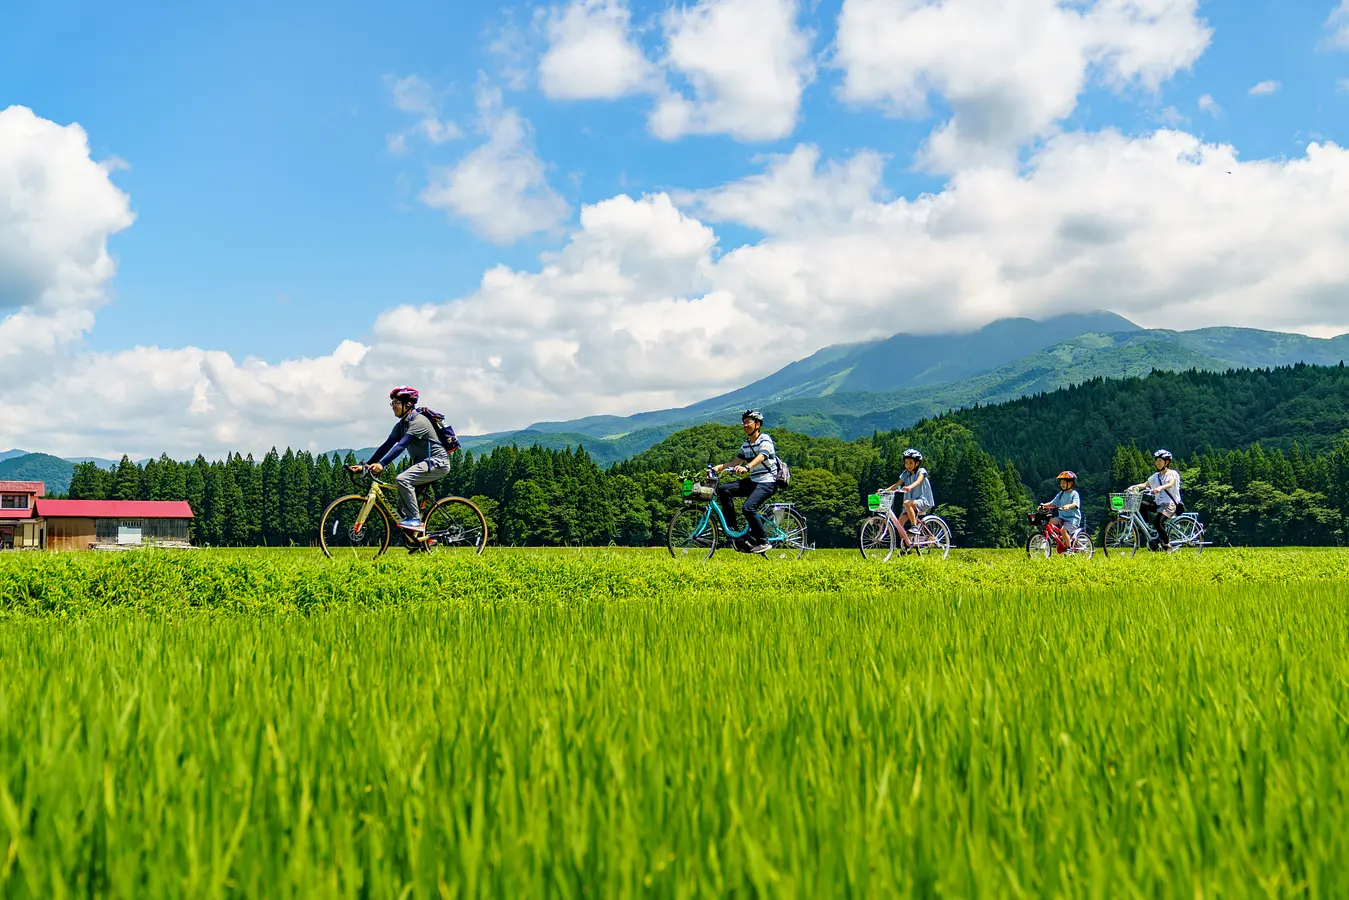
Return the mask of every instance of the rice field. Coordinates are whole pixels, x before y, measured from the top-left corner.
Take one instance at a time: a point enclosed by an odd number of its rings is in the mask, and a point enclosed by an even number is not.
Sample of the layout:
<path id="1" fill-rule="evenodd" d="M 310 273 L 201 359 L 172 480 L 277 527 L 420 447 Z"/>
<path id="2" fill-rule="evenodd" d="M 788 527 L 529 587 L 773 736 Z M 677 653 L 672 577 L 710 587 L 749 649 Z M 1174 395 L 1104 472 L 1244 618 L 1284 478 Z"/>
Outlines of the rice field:
<path id="1" fill-rule="evenodd" d="M 854 554 L 818 552 L 789 564 L 726 555 L 695 563 L 648 551 L 492 551 L 472 560 L 395 557 L 355 566 L 302 551 L 0 556 L 0 895 L 18 897 L 101 896 L 510 897 L 533 896 L 1347 896 L 1349 880 L 1349 553 L 1334 550 L 1208 551 L 1198 557 L 1030 561 L 1015 552 L 953 552 L 950 559 L 867 563 Z"/>

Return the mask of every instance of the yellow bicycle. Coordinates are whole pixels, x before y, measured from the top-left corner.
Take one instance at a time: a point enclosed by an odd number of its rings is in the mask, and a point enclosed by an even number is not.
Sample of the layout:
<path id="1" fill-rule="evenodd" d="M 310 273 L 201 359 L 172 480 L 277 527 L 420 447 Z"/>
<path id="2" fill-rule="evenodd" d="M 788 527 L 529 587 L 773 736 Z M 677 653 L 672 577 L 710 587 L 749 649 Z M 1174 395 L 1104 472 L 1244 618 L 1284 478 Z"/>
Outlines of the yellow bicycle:
<path id="1" fill-rule="evenodd" d="M 398 516 L 386 495 L 397 491 L 397 486 L 380 480 L 362 466 L 362 473 L 372 481 L 366 495 L 352 494 L 337 498 L 326 508 L 320 520 L 319 544 L 327 557 L 346 556 L 373 558 L 382 555 L 389 548 L 394 530 L 398 532 L 410 553 L 455 551 L 467 554 L 480 554 L 485 547 L 487 535 L 486 519 L 480 509 L 468 499 L 455 496 L 443 498 L 426 510 L 426 502 L 422 503 L 425 531 L 415 531 L 395 526 Z"/>

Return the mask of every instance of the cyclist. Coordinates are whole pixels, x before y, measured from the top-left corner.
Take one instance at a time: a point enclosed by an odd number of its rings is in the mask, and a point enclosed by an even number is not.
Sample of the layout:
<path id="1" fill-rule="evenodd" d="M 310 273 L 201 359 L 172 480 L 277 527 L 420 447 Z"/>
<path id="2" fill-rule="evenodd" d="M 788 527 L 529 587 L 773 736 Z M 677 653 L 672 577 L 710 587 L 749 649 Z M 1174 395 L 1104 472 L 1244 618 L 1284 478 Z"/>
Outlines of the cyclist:
<path id="1" fill-rule="evenodd" d="M 1082 525 L 1081 497 L 1075 488 L 1076 474 L 1070 470 L 1064 470 L 1058 476 L 1059 493 L 1050 501 L 1041 505 L 1044 509 L 1054 508 L 1057 514 L 1050 521 L 1066 531 L 1070 538 L 1076 536 Z"/>
<path id="2" fill-rule="evenodd" d="M 935 501 L 929 474 L 922 466 L 923 458 L 921 452 L 913 448 L 908 448 L 903 455 L 904 470 L 900 474 L 897 482 L 887 490 L 893 491 L 900 490 L 907 495 L 904 500 L 904 514 L 900 519 L 902 525 L 908 521 L 910 533 L 917 533 L 919 526 L 919 519 L 935 506 Z"/>
<path id="3" fill-rule="evenodd" d="M 389 393 L 392 414 L 399 419 L 383 444 L 375 450 L 367 464 L 372 474 L 377 475 L 406 450 L 413 464 L 396 478 L 400 519 L 397 524 L 401 528 L 417 531 L 423 529 L 416 496 L 416 487 L 438 481 L 449 473 L 450 460 L 447 450 L 441 443 L 430 420 L 416 409 L 419 391 L 409 386 L 398 386 Z M 351 471 L 359 473 L 361 466 L 350 466 Z"/>
<path id="4" fill-rule="evenodd" d="M 1183 510 L 1180 473 L 1172 467 L 1173 454 L 1165 449 L 1158 449 L 1154 454 L 1155 473 L 1144 482 L 1130 487 L 1131 490 L 1145 490 L 1152 495 L 1140 504 L 1140 513 L 1151 516 L 1161 549 L 1170 550 L 1169 534 L 1165 526 L 1167 521 Z"/>
<path id="5" fill-rule="evenodd" d="M 718 473 L 727 468 L 744 477 L 739 482 L 719 484 L 717 488 L 717 499 L 730 530 L 738 530 L 737 519 L 733 504 L 733 497 L 746 497 L 743 507 L 748 526 L 748 552 L 763 553 L 769 549 L 758 510 L 776 491 L 777 462 L 774 445 L 770 436 L 762 432 L 763 416 L 761 412 L 751 409 L 743 413 L 742 418 L 745 440 L 736 458 L 741 463 L 727 463 L 714 466 L 713 471 Z"/>

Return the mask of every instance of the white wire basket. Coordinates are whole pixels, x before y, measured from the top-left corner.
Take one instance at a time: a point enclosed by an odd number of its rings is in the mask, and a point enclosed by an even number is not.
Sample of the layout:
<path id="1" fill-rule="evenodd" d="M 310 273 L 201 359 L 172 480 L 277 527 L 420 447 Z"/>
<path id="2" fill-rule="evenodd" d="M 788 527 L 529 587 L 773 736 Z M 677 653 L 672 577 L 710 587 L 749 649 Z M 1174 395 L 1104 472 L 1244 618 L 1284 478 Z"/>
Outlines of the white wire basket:
<path id="1" fill-rule="evenodd" d="M 874 512 L 890 512 L 893 508 L 894 501 L 896 492 L 890 491 L 879 491 L 872 496 L 877 498 L 877 500 L 868 504 L 870 509 Z"/>
<path id="2" fill-rule="evenodd" d="M 1140 508 L 1142 496 L 1140 492 L 1129 491 L 1120 493 L 1110 493 L 1109 497 L 1112 510 L 1120 514 L 1136 513 Z"/>

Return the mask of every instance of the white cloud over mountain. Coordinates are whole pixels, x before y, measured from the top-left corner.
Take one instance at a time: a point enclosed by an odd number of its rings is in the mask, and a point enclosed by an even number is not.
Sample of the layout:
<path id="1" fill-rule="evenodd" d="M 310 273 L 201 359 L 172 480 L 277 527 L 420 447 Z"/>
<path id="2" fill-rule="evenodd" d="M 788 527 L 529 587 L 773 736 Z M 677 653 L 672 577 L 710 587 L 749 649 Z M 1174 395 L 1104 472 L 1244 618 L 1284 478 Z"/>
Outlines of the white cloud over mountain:
<path id="1" fill-rule="evenodd" d="M 130 200 L 114 186 L 109 166 L 95 163 L 79 126 L 61 127 L 18 107 L 0 114 L 0 332 L 40 336 L 47 368 L 0 384 L 0 446 L 20 445 L 73 454 L 260 451 L 273 444 L 324 448 L 372 443 L 390 424 L 383 396 L 392 383 L 416 383 L 461 431 L 475 433 L 588 414 L 624 413 L 683 404 L 747 382 L 829 343 L 982 324 L 997 317 L 1109 308 L 1149 326 L 1184 328 L 1221 323 L 1325 333 L 1349 329 L 1349 150 L 1316 142 L 1297 157 L 1242 161 L 1236 149 L 1169 128 L 1142 135 L 1061 130 L 1087 80 L 1149 89 L 1194 61 L 1209 39 L 1191 1 L 1113 0 L 1089 4 L 1021 3 L 1031 23 L 1019 44 L 994 27 L 1002 14 L 994 3 L 845 0 L 835 56 L 850 103 L 913 115 L 935 96 L 953 115 L 935 128 L 924 158 L 952 169 L 942 190 L 915 197 L 892 197 L 883 180 L 890 153 L 866 148 L 832 160 L 808 142 L 764 159 L 759 173 L 734 181 L 636 197 L 621 194 L 583 207 L 564 244 L 527 268 L 491 267 L 474 291 L 444 303 L 390 308 L 328 356 L 270 364 L 201 348 L 134 348 L 110 355 L 81 352 L 77 338 L 91 326 L 114 272 L 107 238 L 131 224 Z M 483 144 L 434 179 L 424 198 L 503 242 L 564 219 L 566 203 L 552 191 L 523 120 L 486 91 L 481 98 Z M 611 73 L 587 82 L 553 82 L 560 96 L 615 96 L 632 85 Z M 735 29 L 705 1 L 671 29 Z M 613 1 L 576 6 L 618 33 L 632 28 Z M 766 85 L 794 70 L 790 55 L 756 63 Z M 702 111 L 686 125 L 713 122 L 717 90 L 690 91 Z M 735 246 L 722 238 L 745 227 L 762 236 Z M 763 113 L 785 127 L 787 100 Z M 999 84 L 978 72 L 980 61 L 1005 74 Z M 559 35 L 568 28 L 565 9 L 551 20 Z M 1004 154 L 1019 147 L 1026 158 L 1017 167 Z M 884 71 L 886 50 L 903 63 Z"/>

